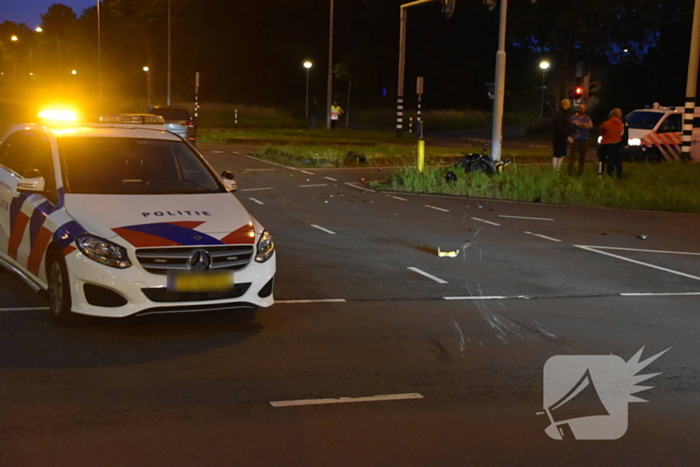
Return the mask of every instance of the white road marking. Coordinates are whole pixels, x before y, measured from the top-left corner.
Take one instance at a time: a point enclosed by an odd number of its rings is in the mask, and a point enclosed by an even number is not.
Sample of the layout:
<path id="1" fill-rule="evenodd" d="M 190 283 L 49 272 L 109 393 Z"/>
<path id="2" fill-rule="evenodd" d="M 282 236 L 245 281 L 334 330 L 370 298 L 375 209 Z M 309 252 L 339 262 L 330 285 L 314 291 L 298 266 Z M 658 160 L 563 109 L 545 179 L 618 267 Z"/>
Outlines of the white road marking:
<path id="1" fill-rule="evenodd" d="M 586 246 L 582 245 L 573 245 L 576 247 L 585 250 L 608 256 L 636 264 L 648 267 L 654 269 L 666 272 L 688 278 L 696 280 L 700 280 L 700 277 L 673 270 L 671 269 L 662 267 L 636 260 L 613 254 L 608 252 L 595 250 L 595 247 Z"/>
<path id="2" fill-rule="evenodd" d="M 490 221 L 475 217 L 470 217 L 470 219 L 492 225 L 496 226 L 500 226 L 501 224 Z"/>
<path id="3" fill-rule="evenodd" d="M 248 169 L 244 169 L 245 172 L 253 172 L 270 171 L 277 171 L 277 169 L 261 169 L 257 168 L 257 169 L 250 168 Z"/>
<path id="4" fill-rule="evenodd" d="M 47 307 L 17 307 L 13 308 L 0 308 L 0 312 L 6 312 L 25 311 L 47 311 L 51 308 Z"/>
<path id="5" fill-rule="evenodd" d="M 338 180 L 334 178 L 330 177 L 323 177 L 326 179 L 330 181 L 337 182 Z"/>
<path id="6" fill-rule="evenodd" d="M 298 187 L 302 188 L 317 187 L 322 187 L 329 186 L 326 184 L 312 184 L 308 185 L 301 185 Z"/>
<path id="7" fill-rule="evenodd" d="M 677 293 L 620 293 L 620 296 L 625 297 L 643 297 L 666 296 L 700 296 L 700 292 L 681 292 Z"/>
<path id="8" fill-rule="evenodd" d="M 440 211 L 444 212 L 448 212 L 449 213 L 450 211 L 446 209 L 441 208 L 429 205 L 425 205 L 425 207 Z"/>
<path id="9" fill-rule="evenodd" d="M 524 233 L 530 235 L 538 237 L 555 242 L 561 242 L 561 240 L 555 238 L 549 237 L 545 235 L 535 233 L 527 231 L 524 231 Z"/>
<path id="10" fill-rule="evenodd" d="M 295 168 L 276 163 L 259 158 L 251 156 L 234 151 L 232 151 L 233 154 L 248 158 L 256 161 L 265 163 L 286 169 L 295 171 L 299 171 L 300 169 Z"/>
<path id="11" fill-rule="evenodd" d="M 407 269 L 422 275 L 432 280 L 441 284 L 447 284 L 448 282 L 426 272 L 414 267 L 408 267 Z"/>
<path id="12" fill-rule="evenodd" d="M 344 303 L 347 301 L 341 298 L 339 299 L 310 299 L 288 300 L 275 300 L 274 304 L 295 304 L 318 303 Z"/>
<path id="13" fill-rule="evenodd" d="M 260 205 L 264 205 L 265 203 L 255 198 L 251 197 L 249 199 L 256 203 Z"/>
<path id="14" fill-rule="evenodd" d="M 333 235 L 337 233 L 335 232 L 325 228 L 318 225 L 311 224 L 311 227 L 313 227 L 317 229 Z"/>
<path id="15" fill-rule="evenodd" d="M 356 189 L 362 190 L 364 191 L 375 192 L 375 190 L 355 185 L 355 184 L 348 182 L 345 183 L 345 184 Z"/>
<path id="16" fill-rule="evenodd" d="M 687 255 L 700 256 L 700 253 L 694 252 L 685 252 L 662 250 L 650 250 L 646 249 L 624 248 L 618 247 L 596 246 L 588 246 L 591 248 L 607 250 L 634 251 L 633 252 L 659 253 L 666 254 Z"/>
<path id="17" fill-rule="evenodd" d="M 455 320 L 453 316 L 453 320 L 454 324 L 458 331 L 460 335 L 461 342 L 460 343 L 460 350 L 464 358 L 464 354 L 465 340 L 464 335 L 456 320 Z"/>
<path id="18" fill-rule="evenodd" d="M 277 408 L 284 407 L 318 405 L 347 403 L 368 402 L 391 401 L 399 400 L 420 399 L 424 398 L 420 393 L 409 393 L 407 394 L 379 395 L 373 396 L 352 398 L 348 397 L 317 399 L 290 400 L 284 401 L 277 401 L 269 402 L 272 406 Z"/>
<path id="19" fill-rule="evenodd" d="M 443 297 L 444 301 L 445 300 L 492 300 L 519 299 L 523 299 L 528 298 L 523 296 L 512 297 L 506 296 L 452 296 L 450 297 Z"/>
<path id="20" fill-rule="evenodd" d="M 212 153 L 219 154 L 223 153 L 225 151 L 215 150 L 211 150 L 210 152 Z"/>
<path id="21" fill-rule="evenodd" d="M 260 188 L 257 188 L 241 189 L 237 191 L 246 192 L 251 191 L 255 191 L 270 190 L 275 188 L 273 187 L 264 187 Z"/>
<path id="22" fill-rule="evenodd" d="M 308 171 L 302 170 L 299 171 L 305 174 L 312 175 L 316 175 L 313 173 Z"/>
<path id="23" fill-rule="evenodd" d="M 401 201 L 406 201 L 408 200 L 400 197 L 394 196 L 390 196 L 391 198 Z"/>
<path id="24" fill-rule="evenodd" d="M 552 339 L 557 340 L 557 336 L 549 331 L 545 330 L 539 322 L 535 321 L 534 323 L 539 332 L 548 337 Z"/>
<path id="25" fill-rule="evenodd" d="M 548 221 L 552 221 L 555 219 L 551 218 L 530 217 L 520 216 L 501 215 L 497 216 L 501 218 L 518 219 L 531 220 Z"/>

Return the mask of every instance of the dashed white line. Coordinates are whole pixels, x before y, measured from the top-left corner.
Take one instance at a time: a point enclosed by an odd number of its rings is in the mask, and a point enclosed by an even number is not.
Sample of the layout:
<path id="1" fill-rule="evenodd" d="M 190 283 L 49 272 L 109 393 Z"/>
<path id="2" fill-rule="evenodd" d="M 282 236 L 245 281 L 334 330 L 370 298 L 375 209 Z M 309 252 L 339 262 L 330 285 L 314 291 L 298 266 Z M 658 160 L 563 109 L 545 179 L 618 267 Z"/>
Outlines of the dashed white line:
<path id="1" fill-rule="evenodd" d="M 428 273 L 417 268 L 413 267 L 409 267 L 406 269 L 408 269 L 432 280 L 441 284 L 447 284 L 448 282 L 442 279 Z"/>
<path id="2" fill-rule="evenodd" d="M 580 245 L 573 245 L 577 248 L 608 256 L 622 260 L 654 269 L 670 273 L 676 275 L 696 280 L 700 280 L 700 277 L 673 270 L 671 269 L 662 267 L 636 260 L 613 254 L 608 252 L 596 250 L 595 247 L 592 247 Z"/>
<path id="3" fill-rule="evenodd" d="M 449 213 L 450 211 L 446 209 L 441 208 L 429 205 L 424 205 L 425 207 L 436 210 L 444 212 L 448 212 Z"/>
<path id="4" fill-rule="evenodd" d="M 362 190 L 364 191 L 375 192 L 375 190 L 355 185 L 355 184 L 348 182 L 345 183 L 345 184 L 356 189 Z"/>
<path id="5" fill-rule="evenodd" d="M 47 307 L 16 307 L 12 308 L 0 308 L 0 312 L 7 312 L 26 311 L 47 311 L 51 308 Z"/>
<path id="6" fill-rule="evenodd" d="M 285 407 L 332 404 L 368 402 L 390 401 L 416 399 L 423 399 L 424 397 L 418 393 L 410 393 L 406 394 L 381 395 L 364 397 L 357 397 L 353 398 L 349 397 L 314 399 L 291 400 L 283 401 L 273 401 L 269 403 L 276 408 Z"/>
<path id="7" fill-rule="evenodd" d="M 391 198 L 401 201 L 407 201 L 409 200 L 400 197 L 394 196 L 390 196 Z"/>
<path id="8" fill-rule="evenodd" d="M 312 175 L 316 175 L 312 172 L 307 171 L 303 170 L 300 170 L 300 172 L 305 174 Z"/>
<path id="9" fill-rule="evenodd" d="M 470 219 L 492 225 L 496 226 L 500 226 L 501 224 L 490 221 L 475 217 L 470 217 Z"/>
<path id="10" fill-rule="evenodd" d="M 255 157 L 240 153 L 241 152 L 232 151 L 232 154 L 238 155 L 244 157 L 260 162 L 265 163 L 286 169 L 288 170 L 299 171 L 300 169 L 295 168 L 276 163 Z"/>
<path id="11" fill-rule="evenodd" d="M 264 187 L 260 188 L 255 188 L 243 189 L 237 190 L 243 192 L 253 191 L 257 191 L 270 190 L 275 188 L 273 187 Z"/>
<path id="12" fill-rule="evenodd" d="M 296 304 L 319 303 L 344 303 L 347 301 L 341 298 L 339 299 L 310 299 L 288 300 L 275 300 L 275 304 Z"/>
<path id="13" fill-rule="evenodd" d="M 265 203 L 255 198 L 251 197 L 249 197 L 249 199 L 256 203 L 260 205 L 264 205 Z"/>
<path id="14" fill-rule="evenodd" d="M 215 150 L 211 150 L 210 153 L 220 154 L 224 152 L 224 151 Z"/>
<path id="15" fill-rule="evenodd" d="M 319 225 L 311 224 L 311 228 L 312 227 L 325 232 L 333 235 L 337 233 L 335 232 L 320 226 Z"/>
<path id="16" fill-rule="evenodd" d="M 324 187 L 329 185 L 325 184 L 310 184 L 308 185 L 299 185 L 300 188 L 320 187 Z"/>
<path id="17" fill-rule="evenodd" d="M 554 221 L 554 219 L 552 218 L 531 217 L 519 216 L 501 215 L 497 216 L 501 218 L 516 219 L 530 220 L 549 221 Z"/>
<path id="18" fill-rule="evenodd" d="M 607 250 L 611 250 L 630 251 L 634 252 L 657 253 L 668 254 L 685 255 L 700 256 L 700 253 L 694 252 L 682 252 L 678 251 L 658 250 L 639 249 L 631 248 L 614 247 L 600 246 L 590 246 L 590 248 L 600 249 Z"/>
<path id="19" fill-rule="evenodd" d="M 278 170 L 270 168 L 268 169 L 252 168 L 247 168 L 249 169 L 244 169 L 244 172 L 258 172 L 267 171 L 271 171 L 273 172 Z"/>
<path id="20" fill-rule="evenodd" d="M 561 240 L 544 235 L 527 231 L 524 231 L 525 234 L 534 236 L 545 239 L 551 241 L 556 242 L 560 242 L 563 240 Z"/>
<path id="21" fill-rule="evenodd" d="M 520 297 L 496 296 L 452 296 L 450 297 L 443 297 L 444 300 L 456 301 L 461 300 L 501 300 L 517 298 L 524 299 L 528 297 L 524 297 L 518 296 Z"/>
<path id="22" fill-rule="evenodd" d="M 337 182 L 338 180 L 334 178 L 330 177 L 323 177 L 326 179 L 330 181 Z"/>

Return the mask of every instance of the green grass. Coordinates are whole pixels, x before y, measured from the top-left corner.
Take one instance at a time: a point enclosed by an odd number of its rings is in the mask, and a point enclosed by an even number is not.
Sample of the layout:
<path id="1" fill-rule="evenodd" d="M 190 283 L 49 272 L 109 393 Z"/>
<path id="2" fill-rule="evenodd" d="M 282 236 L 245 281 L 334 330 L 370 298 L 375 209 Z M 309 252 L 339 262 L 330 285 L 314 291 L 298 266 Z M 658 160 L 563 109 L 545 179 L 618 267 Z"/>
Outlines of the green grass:
<path id="1" fill-rule="evenodd" d="M 258 128 L 224 129 L 219 128 L 209 129 L 205 128 L 198 131 L 198 140 L 203 143 L 211 143 L 224 144 L 229 143 L 256 144 L 295 145 L 305 144 L 316 145 L 332 144 L 339 145 L 369 146 L 381 142 L 402 145 L 415 145 L 415 137 L 407 135 L 399 139 L 394 132 L 347 130 L 340 129 L 332 131 L 321 129 L 312 130 L 304 129 L 274 129 Z"/>
<path id="2" fill-rule="evenodd" d="M 396 190 L 427 193 L 440 193 L 517 201 L 662 211 L 687 212 L 700 212 L 700 164 L 666 163 L 660 165 L 640 164 L 625 164 L 625 176 L 620 180 L 610 177 L 598 178 L 592 168 L 580 178 L 566 176 L 565 172 L 555 173 L 551 167 L 509 166 L 504 174 L 497 176 L 489 176 L 482 174 L 468 174 L 458 170 L 458 181 L 448 184 L 444 178 L 445 168 L 427 168 L 421 175 L 412 168 L 403 168 L 395 173 L 389 186 Z"/>

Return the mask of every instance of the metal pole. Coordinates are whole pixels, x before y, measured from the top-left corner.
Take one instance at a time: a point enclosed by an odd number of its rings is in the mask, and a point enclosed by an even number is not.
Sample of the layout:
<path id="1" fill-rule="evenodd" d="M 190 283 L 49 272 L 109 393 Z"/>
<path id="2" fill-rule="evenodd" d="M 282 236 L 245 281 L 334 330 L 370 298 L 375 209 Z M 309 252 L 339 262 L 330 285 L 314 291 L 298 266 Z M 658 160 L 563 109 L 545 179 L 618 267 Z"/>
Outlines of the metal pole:
<path id="1" fill-rule="evenodd" d="M 329 39 L 329 62 L 327 84 L 327 117 L 326 119 L 327 129 L 331 129 L 331 124 L 330 111 L 332 103 L 332 91 L 333 79 L 332 75 L 333 61 L 333 44 L 334 10 L 334 0 L 330 0 L 330 16 Z"/>
<path id="2" fill-rule="evenodd" d="M 346 113 L 346 123 L 345 128 L 347 131 L 349 126 L 350 100 L 352 81 L 349 81 L 348 89 L 348 93 L 346 110 L 345 115 Z"/>
<path id="3" fill-rule="evenodd" d="M 405 45 L 406 37 L 407 15 L 407 11 L 402 4 L 400 11 L 400 35 L 399 58 L 398 84 L 397 93 L 396 133 L 398 137 L 401 137 L 403 126 L 403 107 L 404 85 L 405 61 Z"/>
<path id="4" fill-rule="evenodd" d="M 305 113 L 305 117 L 308 121 L 309 115 L 309 68 L 306 68 L 306 92 L 305 97 L 306 95 L 305 102 L 306 102 L 305 107 L 306 108 Z"/>
<path id="5" fill-rule="evenodd" d="M 687 160 L 691 159 L 692 138 L 694 119 L 694 114 L 696 99 L 696 95 L 698 72 L 698 64 L 700 56 L 700 0 L 695 0 L 692 31 L 687 80 L 685 109 L 684 112 L 682 142 L 682 159 Z"/>
<path id="6" fill-rule="evenodd" d="M 151 81 L 150 70 L 148 70 L 147 72 L 146 70 L 147 84 L 147 104 L 150 109 L 151 103 Z"/>
<path id="7" fill-rule="evenodd" d="M 170 106 L 171 104 L 171 0 L 168 0 L 168 4 L 167 33 L 167 105 Z"/>
<path id="8" fill-rule="evenodd" d="M 544 118 L 544 111 L 545 91 L 546 88 L 545 83 L 545 77 L 546 71 L 547 70 L 543 69 L 542 81 L 541 92 L 541 107 L 540 118 Z"/>
<path id="9" fill-rule="evenodd" d="M 506 56 L 505 48 L 506 40 L 507 0 L 501 0 L 500 9 L 499 42 L 499 46 L 496 58 L 495 81 L 495 90 L 493 114 L 491 156 L 495 162 L 501 159 L 502 126 L 504 105 L 505 84 Z"/>
<path id="10" fill-rule="evenodd" d="M 101 69 L 101 28 L 100 5 L 100 0 L 96 0 L 97 5 L 97 22 L 98 44 L 98 92 L 100 104 L 102 101 L 102 92 Z"/>

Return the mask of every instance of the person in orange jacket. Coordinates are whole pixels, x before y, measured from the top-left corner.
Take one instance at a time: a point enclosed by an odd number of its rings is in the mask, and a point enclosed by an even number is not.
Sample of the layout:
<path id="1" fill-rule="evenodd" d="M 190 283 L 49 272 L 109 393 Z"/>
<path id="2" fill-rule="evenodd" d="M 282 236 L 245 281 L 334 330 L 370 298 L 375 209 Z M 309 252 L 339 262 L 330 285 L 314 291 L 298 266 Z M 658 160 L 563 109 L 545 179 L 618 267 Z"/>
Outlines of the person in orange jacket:
<path id="1" fill-rule="evenodd" d="M 622 177 L 622 163 L 621 144 L 622 138 L 625 128 L 622 119 L 622 110 L 619 108 L 613 108 L 609 115 L 609 119 L 600 126 L 598 131 L 601 137 L 601 141 L 598 152 L 599 161 L 598 166 L 598 176 L 601 178 L 606 167 L 608 175 L 612 175 L 615 169 L 618 178 Z"/>

